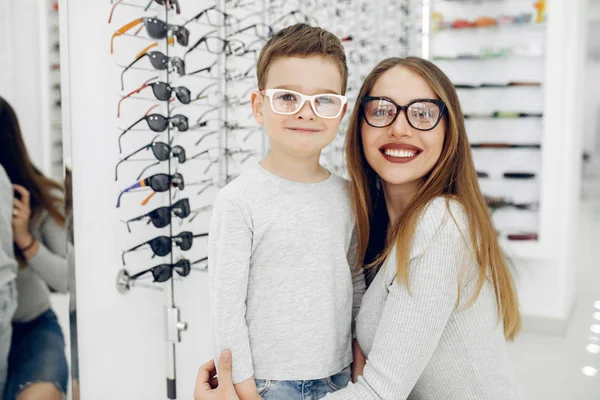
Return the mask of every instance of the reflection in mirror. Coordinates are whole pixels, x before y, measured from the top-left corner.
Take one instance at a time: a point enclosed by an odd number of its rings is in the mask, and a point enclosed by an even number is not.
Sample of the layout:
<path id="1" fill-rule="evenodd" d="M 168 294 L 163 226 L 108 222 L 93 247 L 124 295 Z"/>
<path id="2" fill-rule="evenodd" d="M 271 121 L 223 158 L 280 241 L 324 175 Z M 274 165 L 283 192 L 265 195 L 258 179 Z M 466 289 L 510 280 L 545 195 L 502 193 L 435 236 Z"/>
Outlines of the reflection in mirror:
<path id="1" fill-rule="evenodd" d="M 71 204 L 68 196 L 68 181 L 63 185 L 64 174 L 62 140 L 58 21 L 57 3 L 52 0 L 36 1 L 36 8 L 25 2 L 4 2 L 0 14 L 0 23 L 10 32 L 7 44 L 0 47 L 0 63 L 2 67 L 0 82 L 0 227 L 0 399 L 51 399 L 76 398 L 69 386 L 69 372 L 73 363 L 69 361 L 69 320 L 74 318 L 74 301 L 70 305 L 68 290 L 73 286 L 68 274 L 67 254 L 72 248 L 72 240 L 68 240 L 66 227 L 72 223 Z M 19 37 L 19 47 L 9 45 Z M 19 27 L 14 21 L 28 21 Z"/>

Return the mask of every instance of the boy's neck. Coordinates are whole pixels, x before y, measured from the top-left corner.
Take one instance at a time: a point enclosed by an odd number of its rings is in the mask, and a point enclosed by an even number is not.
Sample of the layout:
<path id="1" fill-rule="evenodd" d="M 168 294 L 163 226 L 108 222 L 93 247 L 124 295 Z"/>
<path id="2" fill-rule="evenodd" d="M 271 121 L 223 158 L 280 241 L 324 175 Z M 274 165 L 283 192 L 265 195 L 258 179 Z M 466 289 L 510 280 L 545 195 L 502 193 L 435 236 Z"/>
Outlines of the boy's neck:
<path id="1" fill-rule="evenodd" d="M 268 154 L 259 164 L 268 171 L 275 175 L 285 179 L 301 183 L 316 183 L 326 180 L 330 175 L 329 171 L 322 167 L 319 162 L 320 154 L 314 156 L 309 158 L 300 158 L 272 150 Z"/>

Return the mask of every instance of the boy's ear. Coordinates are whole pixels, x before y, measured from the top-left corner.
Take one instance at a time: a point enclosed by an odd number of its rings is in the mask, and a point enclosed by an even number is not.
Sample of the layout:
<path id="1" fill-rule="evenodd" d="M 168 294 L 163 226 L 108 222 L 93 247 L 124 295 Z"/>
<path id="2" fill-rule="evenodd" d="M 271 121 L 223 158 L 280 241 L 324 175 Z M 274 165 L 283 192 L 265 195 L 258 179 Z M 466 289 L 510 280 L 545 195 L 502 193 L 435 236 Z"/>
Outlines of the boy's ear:
<path id="1" fill-rule="evenodd" d="M 251 94 L 251 100 L 252 112 L 255 120 L 258 124 L 263 125 L 264 118 L 263 113 L 263 107 L 265 99 L 264 95 L 261 94 L 258 90 L 254 90 Z"/>

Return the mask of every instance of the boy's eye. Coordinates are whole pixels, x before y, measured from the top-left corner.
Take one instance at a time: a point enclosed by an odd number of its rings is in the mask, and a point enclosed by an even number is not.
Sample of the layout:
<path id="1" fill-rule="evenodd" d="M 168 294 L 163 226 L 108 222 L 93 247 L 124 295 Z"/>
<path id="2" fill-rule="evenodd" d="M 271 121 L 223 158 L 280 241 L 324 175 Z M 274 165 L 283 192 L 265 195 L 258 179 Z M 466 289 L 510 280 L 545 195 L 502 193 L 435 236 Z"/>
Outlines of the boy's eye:
<path id="1" fill-rule="evenodd" d="M 288 92 L 281 92 L 277 94 L 276 98 L 277 100 L 286 101 L 295 101 L 297 100 L 296 95 L 293 94 Z"/>

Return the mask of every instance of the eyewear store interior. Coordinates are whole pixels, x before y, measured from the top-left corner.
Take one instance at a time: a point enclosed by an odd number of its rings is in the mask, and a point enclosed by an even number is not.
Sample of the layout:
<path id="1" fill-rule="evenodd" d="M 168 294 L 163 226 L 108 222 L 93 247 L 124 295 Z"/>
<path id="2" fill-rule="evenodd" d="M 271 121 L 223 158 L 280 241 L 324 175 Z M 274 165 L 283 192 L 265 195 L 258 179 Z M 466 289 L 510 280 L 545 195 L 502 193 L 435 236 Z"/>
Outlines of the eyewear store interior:
<path id="1" fill-rule="evenodd" d="M 583 177 L 599 178 L 600 152 L 600 2 L 592 0 L 393 0 L 379 3 L 363 0 L 169 0 L 106 0 L 100 1 L 0 0 L 0 95 L 15 107 L 30 156 L 43 173 L 62 183 L 67 176 L 68 277 L 70 294 L 52 293 L 52 302 L 64 334 L 70 373 L 68 399 L 191 399 L 198 367 L 212 356 L 209 312 L 206 245 L 212 204 L 219 189 L 266 154 L 267 138 L 252 117 L 249 98 L 256 86 L 255 63 L 262 46 L 274 31 L 300 21 L 325 27 L 343 40 L 350 71 L 348 91 L 349 116 L 364 77 L 385 57 L 415 55 L 433 60 L 452 80 L 457 87 L 479 179 L 503 247 L 514 268 L 525 330 L 508 349 L 527 399 L 600 399 L 600 326 L 593 323 L 595 294 L 600 300 L 600 285 L 588 287 L 594 279 L 583 266 L 592 261 L 592 237 L 598 238 L 600 193 Z M 331 171 L 345 176 L 343 150 L 346 117 L 335 140 L 322 155 L 322 163 Z"/>

